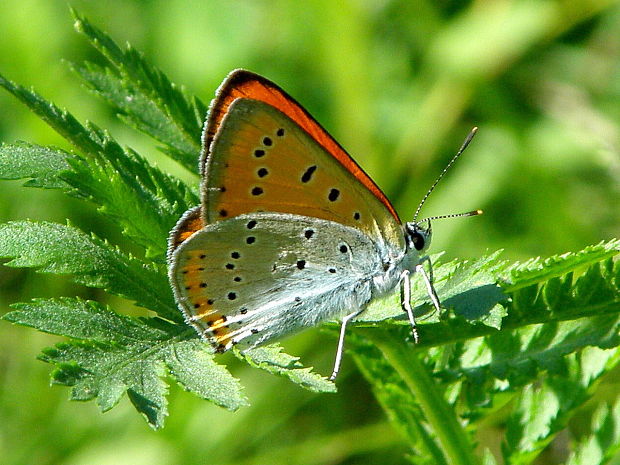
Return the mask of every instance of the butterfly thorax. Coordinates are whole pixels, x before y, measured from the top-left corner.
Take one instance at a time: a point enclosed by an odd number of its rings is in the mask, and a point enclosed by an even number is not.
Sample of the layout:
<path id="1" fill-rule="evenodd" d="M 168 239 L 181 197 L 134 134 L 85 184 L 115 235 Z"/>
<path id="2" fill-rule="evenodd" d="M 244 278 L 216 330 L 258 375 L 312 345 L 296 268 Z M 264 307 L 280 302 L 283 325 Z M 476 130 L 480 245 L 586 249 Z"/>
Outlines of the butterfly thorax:
<path id="1" fill-rule="evenodd" d="M 375 239 L 374 244 L 376 254 L 381 264 L 376 268 L 372 278 L 372 294 L 374 298 L 392 292 L 397 285 L 404 270 L 413 270 L 419 261 L 420 253 L 413 247 L 409 245 L 411 241 L 408 237 L 409 234 L 404 224 L 401 228 L 403 240 L 397 241 L 387 240 L 384 238 Z"/>
<path id="2" fill-rule="evenodd" d="M 416 222 L 410 222 L 403 225 L 403 230 L 405 249 L 401 250 L 395 249 L 393 244 L 387 243 L 379 244 L 377 247 L 379 256 L 383 257 L 383 272 L 375 276 L 373 280 L 374 288 L 373 295 L 378 296 L 392 291 L 396 286 L 401 277 L 402 271 L 407 270 L 413 272 L 430 245 L 432 234 L 430 226 L 426 229 Z"/>

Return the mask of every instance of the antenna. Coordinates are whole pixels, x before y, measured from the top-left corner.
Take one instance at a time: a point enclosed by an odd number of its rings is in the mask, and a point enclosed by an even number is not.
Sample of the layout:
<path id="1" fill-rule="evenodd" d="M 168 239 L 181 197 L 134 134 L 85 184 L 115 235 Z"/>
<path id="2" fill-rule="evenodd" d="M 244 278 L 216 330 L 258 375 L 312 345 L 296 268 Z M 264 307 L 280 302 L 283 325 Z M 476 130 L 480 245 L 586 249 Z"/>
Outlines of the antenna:
<path id="1" fill-rule="evenodd" d="M 469 133 L 458 151 L 443 170 L 427 192 L 418 206 L 413 218 L 413 223 L 418 223 L 416 220 L 423 205 L 434 189 L 446 173 L 468 146 L 478 130 L 478 127 L 473 127 Z M 472 216 L 483 213 L 479 210 L 472 212 L 428 218 L 419 222 L 435 219 L 464 216 Z"/>
<path id="2" fill-rule="evenodd" d="M 462 217 L 466 217 L 475 216 L 483 214 L 483 211 L 480 209 L 462 213 L 455 214 L 451 214 L 436 216 L 425 218 L 415 223 L 417 224 L 425 222 L 428 222 L 430 226 L 430 221 L 433 220 L 451 218 Z"/>

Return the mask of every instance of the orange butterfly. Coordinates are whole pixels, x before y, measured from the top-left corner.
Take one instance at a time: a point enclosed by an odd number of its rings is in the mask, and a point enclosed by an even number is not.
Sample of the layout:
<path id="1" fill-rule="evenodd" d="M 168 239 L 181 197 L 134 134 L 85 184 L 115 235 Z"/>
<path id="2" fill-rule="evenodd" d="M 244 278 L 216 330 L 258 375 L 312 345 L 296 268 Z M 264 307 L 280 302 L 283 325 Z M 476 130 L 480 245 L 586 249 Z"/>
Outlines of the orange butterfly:
<path id="1" fill-rule="evenodd" d="M 176 300 L 186 319 L 217 351 L 225 351 L 238 344 L 241 349 L 248 349 L 326 320 L 343 318 L 332 380 L 336 377 L 340 365 L 347 323 L 361 313 L 372 299 L 401 285 L 402 307 L 407 313 L 417 341 L 415 320 L 410 304 L 410 273 L 418 271 L 423 278 L 434 306 L 439 310 L 439 302 L 431 282 L 422 265 L 431 237 L 430 219 L 416 221 L 420 208 L 447 168 L 442 173 L 420 204 L 412 222 L 403 224 L 387 198 L 372 180 L 306 110 L 274 83 L 249 71 L 235 70 L 223 81 L 211 106 L 203 134 L 203 151 L 200 162 L 201 184 L 201 205 L 186 212 L 171 233 L 168 254 L 170 279 Z M 460 155 L 475 133 L 475 127 L 448 166 Z M 482 212 L 474 211 L 453 216 L 471 216 Z"/>

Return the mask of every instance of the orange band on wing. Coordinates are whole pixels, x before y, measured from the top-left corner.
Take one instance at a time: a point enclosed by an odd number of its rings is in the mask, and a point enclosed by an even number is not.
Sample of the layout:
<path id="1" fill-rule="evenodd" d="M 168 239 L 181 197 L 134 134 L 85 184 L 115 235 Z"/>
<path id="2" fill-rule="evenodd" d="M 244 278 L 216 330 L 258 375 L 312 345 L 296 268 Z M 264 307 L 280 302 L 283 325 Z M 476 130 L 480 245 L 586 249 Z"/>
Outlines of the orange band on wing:
<path id="1" fill-rule="evenodd" d="M 189 301 L 187 311 L 191 315 L 191 319 L 204 335 L 218 352 L 222 352 L 228 349 L 231 342 L 231 331 L 228 326 L 226 316 L 221 314 L 218 309 L 214 307 L 215 300 L 209 297 L 206 291 L 207 285 L 203 280 L 203 275 L 204 265 L 202 251 L 197 251 L 192 254 L 190 254 L 186 264 L 182 269 L 182 285 L 187 293 Z"/>
<path id="2" fill-rule="evenodd" d="M 294 121 L 347 169 L 368 189 L 382 202 L 399 224 L 400 220 L 395 210 L 383 192 L 362 169 L 313 117 L 299 104 L 283 90 L 275 84 L 260 76 L 245 70 L 236 70 L 231 73 L 220 87 L 215 98 L 210 107 L 209 116 L 203 137 L 203 153 L 201 163 L 201 175 L 203 175 L 209 148 L 218 129 L 232 102 L 239 98 L 247 98 L 262 101 L 276 108 Z"/>
<path id="3" fill-rule="evenodd" d="M 201 216 L 201 209 L 198 207 L 188 210 L 179 221 L 171 233 L 169 240 L 169 247 L 173 250 L 175 249 L 196 232 L 204 227 L 204 223 Z"/>

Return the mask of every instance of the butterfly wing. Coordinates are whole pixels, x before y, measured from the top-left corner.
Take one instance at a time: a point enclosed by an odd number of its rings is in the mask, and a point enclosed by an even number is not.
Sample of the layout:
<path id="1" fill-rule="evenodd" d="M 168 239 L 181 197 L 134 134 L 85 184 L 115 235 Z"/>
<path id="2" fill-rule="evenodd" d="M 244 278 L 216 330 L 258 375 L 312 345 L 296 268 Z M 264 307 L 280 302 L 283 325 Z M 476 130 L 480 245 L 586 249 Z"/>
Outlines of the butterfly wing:
<path id="1" fill-rule="evenodd" d="M 171 254 L 170 278 L 177 300 L 188 322 L 219 351 L 223 351 L 238 343 L 245 349 L 305 327 L 313 326 L 326 319 L 338 317 L 354 308 L 361 308 L 371 299 L 373 277 L 384 273 L 381 250 L 377 249 L 377 245 L 359 230 L 326 220 L 289 214 L 273 213 L 250 213 L 208 225 L 181 243 Z"/>
<path id="2" fill-rule="evenodd" d="M 168 250 L 167 254 L 169 262 L 171 260 L 171 256 L 175 249 L 192 236 L 196 232 L 203 228 L 205 226 L 201 216 L 201 206 L 195 206 L 184 213 L 170 233 L 168 240 Z"/>
<path id="3" fill-rule="evenodd" d="M 230 73 L 216 92 L 216 97 L 210 105 L 209 114 L 203 134 L 203 151 L 201 155 L 200 170 L 204 180 L 207 176 L 207 167 L 209 160 L 213 155 L 212 144 L 230 110 L 231 104 L 241 98 L 245 98 L 260 101 L 276 109 L 295 123 L 298 129 L 303 131 L 311 137 L 314 143 L 318 145 L 338 163 L 343 166 L 383 204 L 397 222 L 400 222 L 397 214 L 386 196 L 372 180 L 318 122 L 294 99 L 274 83 L 261 76 L 243 69 L 238 69 Z"/>
<path id="4" fill-rule="evenodd" d="M 401 223 L 390 208 L 351 171 L 351 167 L 342 163 L 290 118 L 272 105 L 253 99 L 239 98 L 229 105 L 211 145 L 211 152 L 207 161 L 206 174 L 203 184 L 203 220 L 208 224 L 247 213 L 261 211 L 282 212 L 325 219 L 358 229 L 372 237 L 386 239 L 397 246 L 404 247 Z"/>

